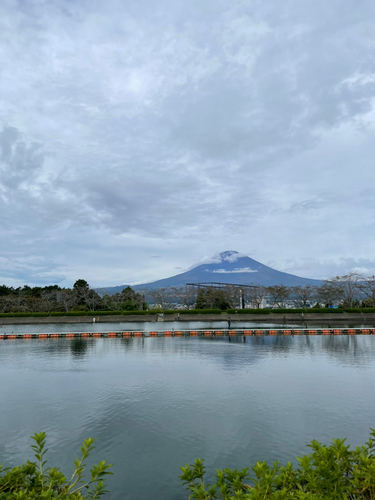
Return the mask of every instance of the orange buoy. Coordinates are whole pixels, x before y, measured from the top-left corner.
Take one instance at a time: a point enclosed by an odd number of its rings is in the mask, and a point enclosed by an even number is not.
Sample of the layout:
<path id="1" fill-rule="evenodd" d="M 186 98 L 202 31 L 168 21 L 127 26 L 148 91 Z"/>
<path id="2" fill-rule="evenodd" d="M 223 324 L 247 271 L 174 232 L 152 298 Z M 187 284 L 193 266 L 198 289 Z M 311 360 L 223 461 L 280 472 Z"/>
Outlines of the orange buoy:
<path id="1" fill-rule="evenodd" d="M 302 331 L 300 330 L 293 330 L 293 334 L 296 335 L 301 335 L 302 333 Z"/>
<path id="2" fill-rule="evenodd" d="M 348 329 L 347 332 L 348 335 L 354 335 L 356 334 L 356 330 L 354 329 Z"/>
<path id="3" fill-rule="evenodd" d="M 234 330 L 229 330 L 229 332 L 228 332 L 230 336 L 236 336 L 237 332 Z"/>
<path id="4" fill-rule="evenodd" d="M 108 337 L 116 337 L 117 335 L 117 333 L 115 332 L 108 332 Z"/>
<path id="5" fill-rule="evenodd" d="M 175 331 L 174 334 L 176 336 L 182 336 L 183 332 L 181 331 Z"/>
<path id="6" fill-rule="evenodd" d="M 368 335 L 370 334 L 370 330 L 368 329 L 361 329 L 361 334 L 364 335 Z"/>
<path id="7" fill-rule="evenodd" d="M 310 335 L 316 335 L 316 330 L 305 330 L 305 334 Z"/>
<path id="8" fill-rule="evenodd" d="M 31 339 L 32 337 L 32 335 L 30 334 L 26 334 L 22 337 L 25 339 Z"/>
<path id="9" fill-rule="evenodd" d="M 263 335 L 264 334 L 263 330 L 256 330 L 254 331 L 255 335 Z"/>
<path id="10" fill-rule="evenodd" d="M 150 333 L 149 331 L 149 336 L 152 337 L 157 337 L 158 333 L 157 331 L 151 331 Z"/>
<path id="11" fill-rule="evenodd" d="M 198 336 L 198 331 L 190 331 L 190 336 Z"/>
<path id="12" fill-rule="evenodd" d="M 268 334 L 272 336 L 276 336 L 277 334 L 277 330 L 270 330 L 269 329 Z"/>
<path id="13" fill-rule="evenodd" d="M 324 330 L 321 330 L 322 335 L 330 335 L 331 331 L 326 329 L 322 329 Z"/>
<path id="14" fill-rule="evenodd" d="M 98 338 L 102 337 L 102 333 L 96 332 L 94 334 L 93 332 L 93 337 Z"/>
<path id="15" fill-rule="evenodd" d="M 8 335 L 7 338 L 10 339 L 17 339 L 17 335 L 11 334 L 12 335 Z"/>
<path id="16" fill-rule="evenodd" d="M 340 335 L 342 334 L 342 330 L 340 329 L 334 329 L 333 331 L 333 335 Z"/>
<path id="17" fill-rule="evenodd" d="M 131 332 L 122 332 L 122 336 L 125 337 L 131 337 Z"/>
<path id="18" fill-rule="evenodd" d="M 75 334 L 73 333 L 67 333 L 66 336 L 66 338 L 74 338 L 75 336 Z"/>
<path id="19" fill-rule="evenodd" d="M 134 332 L 133 335 L 135 337 L 141 337 L 143 336 L 143 332 Z"/>
<path id="20" fill-rule="evenodd" d="M 291 335 L 292 331 L 291 333 L 291 330 L 282 330 L 283 335 Z"/>
<path id="21" fill-rule="evenodd" d="M 253 334 L 252 330 L 244 330 L 244 333 L 243 331 L 244 336 L 249 336 L 253 335 Z"/>
<path id="22" fill-rule="evenodd" d="M 90 333 L 86 332 L 82 333 L 81 332 L 81 337 L 89 337 L 90 335 Z"/>
<path id="23" fill-rule="evenodd" d="M 164 336 L 166 337 L 170 337 L 172 336 L 172 332 L 170 331 L 164 331 Z"/>

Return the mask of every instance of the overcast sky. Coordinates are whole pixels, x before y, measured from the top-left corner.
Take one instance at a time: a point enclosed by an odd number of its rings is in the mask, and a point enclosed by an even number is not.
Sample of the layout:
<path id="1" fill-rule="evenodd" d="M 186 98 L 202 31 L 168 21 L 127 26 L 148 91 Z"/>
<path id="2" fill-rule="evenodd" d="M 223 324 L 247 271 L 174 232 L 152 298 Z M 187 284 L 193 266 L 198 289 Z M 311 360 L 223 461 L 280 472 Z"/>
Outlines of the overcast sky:
<path id="1" fill-rule="evenodd" d="M 79 277 L 96 286 L 144 282 L 176 274 L 224 250 L 236 250 L 274 268 L 307 277 L 324 278 L 354 269 L 375 275 L 374 187 L 375 175 L 375 0 L 224 0 L 0 0 L 0 283 L 17 286 L 57 283 L 68 287 Z"/>

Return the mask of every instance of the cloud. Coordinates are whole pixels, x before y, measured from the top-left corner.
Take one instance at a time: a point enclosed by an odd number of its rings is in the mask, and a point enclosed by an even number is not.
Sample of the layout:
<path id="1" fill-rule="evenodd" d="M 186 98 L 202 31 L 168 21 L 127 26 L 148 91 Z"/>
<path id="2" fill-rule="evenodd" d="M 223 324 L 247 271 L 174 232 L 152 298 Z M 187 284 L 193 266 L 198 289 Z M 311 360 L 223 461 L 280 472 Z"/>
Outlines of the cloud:
<path id="1" fill-rule="evenodd" d="M 249 268 L 250 267 L 246 267 L 242 268 L 235 268 L 232 270 L 219 269 L 209 270 L 205 270 L 205 271 L 213 273 L 225 274 L 240 273 L 253 273 L 258 272 L 258 270 L 254 270 Z"/>
<path id="2" fill-rule="evenodd" d="M 372 26 L 375 4 L 370 0 L 361 3 L 317 0 L 281 2 L 194 2 L 94 0 L 19 3 L 6 0 L 0 4 L 0 30 L 2 81 L 0 108 L 0 225 L 6 262 L 0 265 L 0 277 L 9 284 L 26 280 L 43 283 L 47 274 L 67 285 L 83 275 L 95 286 L 152 280 L 174 274 L 176 267 L 186 268 L 217 253 L 220 248 L 234 248 L 262 262 L 273 262 L 279 270 L 291 262 L 290 273 L 329 274 L 370 259 L 375 251 L 373 186 L 375 69 Z M 19 267 L 19 259 L 30 264 L 27 272 Z M 48 270 L 34 263 L 45 261 Z"/>

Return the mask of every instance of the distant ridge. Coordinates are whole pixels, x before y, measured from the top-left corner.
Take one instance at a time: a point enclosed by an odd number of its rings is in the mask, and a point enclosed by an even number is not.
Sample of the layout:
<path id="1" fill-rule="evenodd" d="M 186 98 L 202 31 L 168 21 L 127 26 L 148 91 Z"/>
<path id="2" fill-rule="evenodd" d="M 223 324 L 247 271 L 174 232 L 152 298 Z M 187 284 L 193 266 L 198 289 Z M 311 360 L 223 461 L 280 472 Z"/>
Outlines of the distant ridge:
<path id="1" fill-rule="evenodd" d="M 240 284 L 249 284 L 269 286 L 282 284 L 286 286 L 311 285 L 318 285 L 322 282 L 318 280 L 300 277 L 275 270 L 249 257 L 234 251 L 225 251 L 216 256 L 208 263 L 200 265 L 183 273 L 167 278 L 148 283 L 132 286 L 134 290 L 143 290 L 184 285 L 188 283 L 205 282 L 231 283 Z M 114 293 L 119 292 L 128 285 L 109 287 L 102 289 L 108 293 Z"/>

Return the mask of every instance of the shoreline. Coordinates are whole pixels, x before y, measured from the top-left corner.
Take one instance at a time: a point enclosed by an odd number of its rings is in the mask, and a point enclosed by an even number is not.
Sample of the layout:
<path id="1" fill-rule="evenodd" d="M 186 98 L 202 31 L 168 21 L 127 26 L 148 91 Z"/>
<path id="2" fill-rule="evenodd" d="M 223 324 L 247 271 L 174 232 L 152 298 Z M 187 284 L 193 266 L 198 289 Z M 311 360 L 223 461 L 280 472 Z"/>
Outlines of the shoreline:
<path id="1" fill-rule="evenodd" d="M 196 321 L 205 322 L 220 321 L 227 322 L 229 316 L 232 322 L 252 322 L 280 324 L 283 325 L 285 316 L 285 323 L 292 322 L 300 324 L 311 323 L 333 322 L 338 324 L 341 323 L 353 322 L 375 324 L 375 313 L 330 313 L 326 314 L 322 313 L 304 313 L 304 319 L 301 318 L 301 314 L 292 313 L 278 314 L 204 314 L 181 315 L 177 319 L 178 313 L 166 315 L 162 317 L 158 314 L 142 315 L 117 315 L 99 316 L 99 320 L 95 323 L 118 323 L 137 322 L 168 323 L 174 322 L 181 323 Z M 54 324 L 93 324 L 92 316 L 49 316 L 47 317 L 10 317 L 8 318 L 0 317 L 0 325 Z"/>

